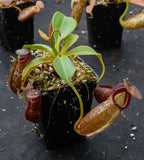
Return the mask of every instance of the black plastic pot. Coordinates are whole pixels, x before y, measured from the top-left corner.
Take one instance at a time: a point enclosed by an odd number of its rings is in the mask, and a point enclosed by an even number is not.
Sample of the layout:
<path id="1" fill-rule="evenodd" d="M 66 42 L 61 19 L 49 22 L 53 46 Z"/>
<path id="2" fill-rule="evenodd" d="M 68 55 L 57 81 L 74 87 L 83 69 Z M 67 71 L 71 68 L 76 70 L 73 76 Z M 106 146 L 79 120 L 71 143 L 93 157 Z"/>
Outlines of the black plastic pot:
<path id="1" fill-rule="evenodd" d="M 34 39 L 34 27 L 33 23 L 34 19 L 33 17 L 27 20 L 22 22 L 18 21 L 18 17 L 19 11 L 16 9 L 12 7 L 8 8 L 0 8 L 0 45 L 4 47 L 10 49 L 8 50 L 15 51 L 16 49 L 23 48 L 21 47 L 25 44 L 32 44 Z M 23 9 L 30 6 L 35 3 L 24 3 L 17 6 L 21 9 Z"/>
<path id="2" fill-rule="evenodd" d="M 80 110 L 78 98 L 77 97 L 71 88 L 71 87 L 67 86 L 65 87 L 60 88 L 62 89 L 58 89 L 47 91 L 42 91 L 42 105 L 43 115 L 39 123 L 36 124 L 38 134 L 39 134 L 42 139 L 47 145 L 48 148 L 52 148 L 60 146 L 60 145 L 69 143 L 69 142 L 77 140 L 78 141 L 82 140 L 84 137 L 77 134 L 74 130 L 74 125 L 75 123 L 78 119 L 80 114 Z M 85 114 L 90 111 L 93 97 L 93 92 L 96 86 L 96 79 L 86 83 L 82 83 L 81 85 L 77 85 L 75 86 L 82 98 L 84 106 L 84 114 Z"/>
<path id="3" fill-rule="evenodd" d="M 126 3 L 114 3 L 112 4 L 108 4 L 107 6 L 101 5 L 97 5 L 94 7 L 92 12 L 93 16 L 94 17 L 90 17 L 92 16 L 86 13 L 87 20 L 88 38 L 92 46 L 96 49 L 101 49 L 109 47 L 114 47 L 112 48 L 120 47 L 121 43 L 123 29 L 119 23 L 119 19 L 121 15 L 124 11 L 126 6 Z"/>

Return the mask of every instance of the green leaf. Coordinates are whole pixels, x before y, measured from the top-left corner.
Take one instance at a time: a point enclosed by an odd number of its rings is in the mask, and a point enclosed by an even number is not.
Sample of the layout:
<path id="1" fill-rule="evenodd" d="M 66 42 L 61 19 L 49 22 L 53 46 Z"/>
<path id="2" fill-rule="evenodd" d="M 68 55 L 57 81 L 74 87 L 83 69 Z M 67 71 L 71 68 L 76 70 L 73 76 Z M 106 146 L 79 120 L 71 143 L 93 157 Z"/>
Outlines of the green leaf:
<path id="1" fill-rule="evenodd" d="M 73 76 L 75 72 L 75 68 L 71 60 L 66 56 L 60 56 L 62 57 L 57 57 L 54 61 L 54 67 L 59 76 L 69 84 L 70 84 L 71 77 Z"/>
<path id="2" fill-rule="evenodd" d="M 97 53 L 95 50 L 88 46 L 79 46 L 77 47 L 76 47 L 71 50 L 64 55 L 70 56 L 75 55 L 97 55 L 98 56 L 102 54 Z"/>
<path id="3" fill-rule="evenodd" d="M 60 37 L 58 33 L 59 32 L 55 32 L 54 34 L 55 40 L 55 45 L 57 50 L 59 50 L 59 45 L 61 40 L 68 36 L 71 32 L 73 32 L 76 27 L 77 23 L 73 18 L 65 16 L 65 15 L 59 12 L 56 12 L 53 17 L 52 21 L 53 25 L 53 30 L 56 29 L 58 29 L 60 31 L 61 35 Z"/>
<path id="4" fill-rule="evenodd" d="M 95 50 L 88 46 L 79 46 L 72 49 L 72 50 L 64 54 L 68 56 L 77 55 L 93 55 L 97 56 L 97 57 L 101 63 L 102 67 L 102 69 L 103 69 L 101 74 L 98 80 L 97 79 L 97 83 L 101 80 L 104 75 L 105 71 L 105 67 L 102 57 L 103 56 L 95 51 Z"/>
<path id="5" fill-rule="evenodd" d="M 51 47 L 48 46 L 43 44 L 35 44 L 31 45 L 24 45 L 23 48 L 24 49 L 28 48 L 27 49 L 35 50 L 39 50 L 47 52 L 53 56 L 54 58 L 55 56 L 55 55 Z"/>
<path id="6" fill-rule="evenodd" d="M 24 69 L 22 73 L 21 84 L 22 88 L 23 87 L 26 80 L 29 75 L 34 68 L 43 63 L 48 63 L 53 62 L 53 58 L 49 59 L 51 58 L 37 57 L 39 58 L 36 58 L 31 61 L 30 62 Z"/>
<path id="7" fill-rule="evenodd" d="M 69 47 L 70 47 L 78 40 L 79 36 L 75 34 L 72 34 L 71 32 L 71 34 L 67 36 L 67 37 L 63 39 L 62 46 L 61 54 L 65 53 Z"/>

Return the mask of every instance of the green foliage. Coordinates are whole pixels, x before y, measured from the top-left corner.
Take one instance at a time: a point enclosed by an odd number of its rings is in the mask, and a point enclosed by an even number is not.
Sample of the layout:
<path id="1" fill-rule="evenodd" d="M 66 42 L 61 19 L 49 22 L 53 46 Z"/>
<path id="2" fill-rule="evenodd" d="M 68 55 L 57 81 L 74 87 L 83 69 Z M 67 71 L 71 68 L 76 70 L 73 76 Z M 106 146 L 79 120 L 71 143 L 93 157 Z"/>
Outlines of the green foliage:
<path id="1" fill-rule="evenodd" d="M 64 15 L 59 12 L 56 12 L 53 17 L 52 24 L 53 22 L 53 27 L 54 31 L 56 29 L 60 31 L 61 35 L 60 37 L 59 35 L 56 31 L 54 34 L 55 40 L 55 45 L 56 49 L 59 49 L 59 45 L 61 40 L 62 40 L 75 30 L 77 24 L 75 20 L 73 18 L 64 16 Z"/>
<path id="2" fill-rule="evenodd" d="M 24 69 L 22 73 L 21 83 L 23 83 L 20 85 L 24 86 L 24 84 L 27 78 L 33 69 L 39 65 L 43 63 L 48 63 L 53 62 L 53 59 L 51 58 L 38 57 L 38 58 L 33 59 Z"/>
<path id="3" fill-rule="evenodd" d="M 66 37 L 63 41 L 62 43 L 62 47 L 61 54 L 64 54 L 68 49 L 70 47 L 78 40 L 79 36 L 75 34 L 72 34 L 72 33 Z"/>
<path id="4" fill-rule="evenodd" d="M 58 75 L 68 83 L 73 75 L 74 73 L 74 66 L 70 59 L 67 57 L 65 56 L 82 55 L 95 55 L 99 58 L 101 62 L 103 67 L 103 71 L 101 76 L 101 79 L 104 74 L 105 70 L 101 54 L 97 53 L 96 52 L 95 50 L 88 46 L 79 46 L 67 52 L 67 51 L 77 40 L 79 36 L 75 34 L 72 34 L 72 33 L 76 27 L 76 22 L 73 18 L 69 17 L 67 17 L 61 13 L 60 12 L 56 12 L 53 17 L 52 20 L 52 24 L 53 30 L 49 37 L 51 47 L 41 44 L 28 45 L 24 45 L 23 48 L 28 48 L 32 50 L 41 50 L 49 53 L 53 58 L 54 66 Z M 31 61 L 29 65 L 27 65 L 23 72 L 22 80 L 26 80 L 26 77 L 29 75 L 33 68 L 40 64 L 45 63 L 47 63 L 46 62 L 45 58 L 41 59 L 35 58 L 35 60 Z M 61 40 L 62 42 L 62 48 L 60 52 L 59 47 Z M 53 44 L 53 37 L 54 39 L 55 44 Z M 46 35 L 45 32 L 44 35 Z M 57 66 L 61 65 L 60 66 L 60 67 Z M 69 78 L 69 79 L 66 78 L 70 77 Z M 24 86 L 24 81 L 23 84 Z"/>
<path id="5" fill-rule="evenodd" d="M 73 64 L 71 60 L 66 56 L 60 56 L 62 57 L 57 57 L 54 61 L 54 67 L 56 71 L 59 75 L 61 77 L 69 84 L 70 80 L 71 82 L 71 77 L 74 75 L 75 71 L 74 65 Z"/>
<path id="6" fill-rule="evenodd" d="M 28 48 L 30 48 L 32 50 L 41 50 L 47 52 L 53 56 L 54 56 L 54 53 L 51 47 L 48 46 L 43 44 L 34 44 L 32 45 L 25 45 L 24 44 L 23 49 Z"/>
<path id="7" fill-rule="evenodd" d="M 22 76 L 22 85 L 23 87 L 28 76 L 33 69 L 40 64 L 45 63 L 53 62 L 55 70 L 60 77 L 67 82 L 70 87 L 71 85 L 71 87 L 77 96 L 79 100 L 80 106 L 81 111 L 80 116 L 76 124 L 82 119 L 83 115 L 83 103 L 81 98 L 79 94 L 71 82 L 71 78 L 74 74 L 75 72 L 75 68 L 73 63 L 69 57 L 75 55 L 96 55 L 99 59 L 102 65 L 103 69 L 102 73 L 98 81 L 103 77 L 105 71 L 105 67 L 102 58 L 101 54 L 97 53 L 96 52 L 96 51 L 88 46 L 79 46 L 69 51 L 67 51 L 77 40 L 79 36 L 75 34 L 72 34 L 77 25 L 76 21 L 73 18 L 67 17 L 61 13 L 60 12 L 56 12 L 53 17 L 51 24 L 49 28 L 49 37 L 44 33 L 40 30 L 40 35 L 43 39 L 48 40 L 50 40 L 50 47 L 46 45 L 40 44 L 28 45 L 24 45 L 23 49 L 24 48 L 28 48 L 34 50 L 39 50 L 47 52 L 51 55 L 52 58 L 36 58 L 29 63 L 25 68 L 23 71 Z M 61 51 L 60 48 L 60 42 L 62 45 Z M 52 29 L 53 26 L 53 29 L 52 33 L 50 33 Z"/>

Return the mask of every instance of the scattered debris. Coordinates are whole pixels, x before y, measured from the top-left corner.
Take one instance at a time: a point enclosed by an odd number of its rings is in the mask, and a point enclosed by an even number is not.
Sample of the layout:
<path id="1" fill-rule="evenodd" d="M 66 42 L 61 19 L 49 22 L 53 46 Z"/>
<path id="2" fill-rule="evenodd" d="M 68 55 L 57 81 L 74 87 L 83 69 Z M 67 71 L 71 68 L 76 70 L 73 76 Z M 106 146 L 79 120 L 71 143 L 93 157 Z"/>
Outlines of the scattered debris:
<path id="1" fill-rule="evenodd" d="M 118 56 L 118 53 L 114 53 L 113 56 L 116 57 Z"/>
<path id="2" fill-rule="evenodd" d="M 120 155 L 117 155 L 117 158 L 120 158 Z"/>
<path id="3" fill-rule="evenodd" d="M 101 152 L 103 153 L 103 158 L 106 158 L 106 152 L 105 151 Z"/>
<path id="4" fill-rule="evenodd" d="M 138 116 L 140 114 L 138 113 L 135 115 Z"/>
<path id="5" fill-rule="evenodd" d="M 56 3 L 60 3 L 62 1 L 60 0 L 56 0 Z"/>
<path id="6" fill-rule="evenodd" d="M 129 80 L 128 76 L 126 79 L 127 80 Z"/>
<path id="7" fill-rule="evenodd" d="M 6 112 L 6 109 L 2 109 L 3 112 Z"/>
<path id="8" fill-rule="evenodd" d="M 83 30 L 82 29 L 81 33 L 84 34 L 87 32 Z"/>
<path id="9" fill-rule="evenodd" d="M 105 64 L 108 66 L 110 66 L 110 63 L 108 62 Z"/>
<path id="10" fill-rule="evenodd" d="M 4 148 L 1 148 L 0 151 L 1 152 L 5 150 Z"/>
<path id="11" fill-rule="evenodd" d="M 135 142 L 136 138 L 134 133 L 130 133 L 130 136 Z M 136 126 L 132 126 L 131 130 L 134 132 L 138 131 L 137 130 L 137 127 Z"/>
<path id="12" fill-rule="evenodd" d="M 133 72 L 130 68 L 128 71 L 128 74 L 134 74 L 134 70 Z"/>
<path id="13" fill-rule="evenodd" d="M 35 128 L 31 128 L 31 132 L 36 132 L 36 129 Z"/>
<path id="14" fill-rule="evenodd" d="M 132 131 L 137 131 L 137 127 L 135 126 L 133 126 L 132 129 Z"/>
<path id="15" fill-rule="evenodd" d="M 113 68 L 115 68 L 115 65 L 112 65 Z"/>
<path id="16" fill-rule="evenodd" d="M 133 137 L 133 141 L 134 140 L 137 138 Z"/>
<path id="17" fill-rule="evenodd" d="M 129 11 L 129 14 L 133 14 L 135 12 L 133 11 Z"/>
<path id="18" fill-rule="evenodd" d="M 82 36 L 80 36 L 80 40 L 84 39 L 84 37 Z"/>
<path id="19" fill-rule="evenodd" d="M 130 133 L 130 137 L 134 137 L 135 135 L 132 133 Z"/>
<path id="20" fill-rule="evenodd" d="M 109 77 L 112 77 L 112 74 L 109 74 Z"/>
<path id="21" fill-rule="evenodd" d="M 92 46 L 95 48 L 96 48 L 96 45 Z"/>
<path id="22" fill-rule="evenodd" d="M 118 70 L 120 69 L 117 68 L 113 69 L 113 71 L 120 71 Z"/>

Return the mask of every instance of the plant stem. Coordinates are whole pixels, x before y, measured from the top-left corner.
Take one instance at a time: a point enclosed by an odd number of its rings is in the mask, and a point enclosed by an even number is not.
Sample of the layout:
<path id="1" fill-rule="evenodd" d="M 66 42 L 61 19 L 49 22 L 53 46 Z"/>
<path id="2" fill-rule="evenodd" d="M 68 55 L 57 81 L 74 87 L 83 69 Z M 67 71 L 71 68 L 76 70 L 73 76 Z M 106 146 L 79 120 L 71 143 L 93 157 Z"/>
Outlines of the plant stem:
<path id="1" fill-rule="evenodd" d="M 80 106 L 80 115 L 74 126 L 74 127 L 75 132 L 79 133 L 77 131 L 77 127 L 79 123 L 83 117 L 84 113 L 84 109 L 82 99 L 80 95 L 76 89 L 70 81 L 69 84 L 71 88 L 72 88 L 78 98 Z"/>
<path id="2" fill-rule="evenodd" d="M 56 32 L 58 32 L 59 36 L 61 36 L 61 34 L 59 30 L 57 29 L 53 30 L 53 31 L 50 37 L 50 43 L 51 47 L 56 55 L 59 55 L 59 53 L 55 47 L 53 40 L 54 34 Z"/>
<path id="3" fill-rule="evenodd" d="M 120 17 L 119 21 L 122 26 L 123 26 L 122 23 L 123 25 L 123 20 L 127 12 L 129 7 L 129 3 L 128 0 L 126 0 L 126 8 L 122 15 Z"/>
<path id="4" fill-rule="evenodd" d="M 20 8 L 12 4 L 11 5 L 12 7 L 16 9 L 20 12 L 22 11 Z"/>
<path id="5" fill-rule="evenodd" d="M 28 102 L 29 102 L 25 92 L 23 89 L 23 93 L 25 98 L 28 104 Z"/>
<path id="6" fill-rule="evenodd" d="M 98 84 L 99 82 L 102 78 L 104 75 L 105 71 L 105 67 L 102 57 L 102 55 L 96 55 L 99 59 L 102 65 L 102 67 L 103 69 L 101 74 L 98 80 L 97 81 Z"/>

